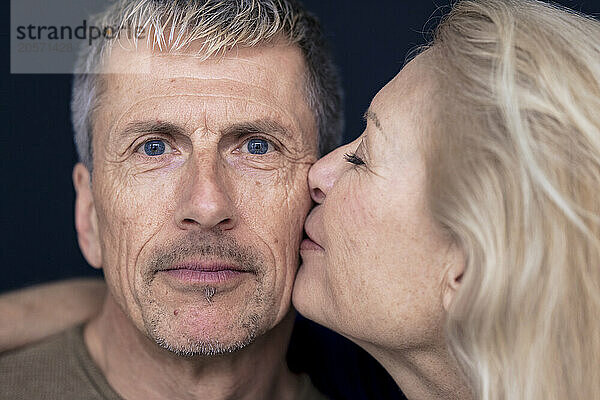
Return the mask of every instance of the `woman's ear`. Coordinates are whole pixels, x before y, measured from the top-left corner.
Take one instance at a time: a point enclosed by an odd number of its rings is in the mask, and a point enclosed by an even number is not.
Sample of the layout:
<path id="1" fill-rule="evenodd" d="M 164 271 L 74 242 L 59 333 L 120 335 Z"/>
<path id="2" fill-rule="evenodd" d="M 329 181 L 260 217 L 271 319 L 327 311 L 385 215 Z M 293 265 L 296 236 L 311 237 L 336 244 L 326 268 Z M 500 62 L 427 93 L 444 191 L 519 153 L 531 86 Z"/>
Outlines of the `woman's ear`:
<path id="1" fill-rule="evenodd" d="M 76 193 L 75 210 L 75 224 L 80 248 L 85 258 L 89 264 L 95 268 L 101 268 L 102 264 L 102 257 L 98 231 L 97 215 L 92 194 L 90 173 L 86 167 L 81 163 L 77 163 L 74 168 L 73 173 L 73 181 Z"/>
<path id="2" fill-rule="evenodd" d="M 461 283 L 465 269 L 466 260 L 457 246 L 453 245 L 452 246 L 448 254 L 448 262 L 444 271 L 442 292 L 442 300 L 444 309 L 448 312 L 458 289 L 460 288 Z"/>

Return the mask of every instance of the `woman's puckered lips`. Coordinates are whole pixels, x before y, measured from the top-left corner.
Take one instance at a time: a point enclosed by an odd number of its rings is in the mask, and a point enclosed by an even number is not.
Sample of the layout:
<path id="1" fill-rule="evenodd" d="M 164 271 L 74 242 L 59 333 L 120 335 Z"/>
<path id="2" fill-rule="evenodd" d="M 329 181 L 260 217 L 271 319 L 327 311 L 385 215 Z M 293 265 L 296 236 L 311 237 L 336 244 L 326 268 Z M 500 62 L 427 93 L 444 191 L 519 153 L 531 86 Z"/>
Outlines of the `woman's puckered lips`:
<path id="1" fill-rule="evenodd" d="M 316 228 L 315 220 L 318 220 L 318 216 L 315 216 L 318 209 L 318 206 L 312 210 L 307 217 L 304 227 L 304 232 L 307 238 L 303 241 L 301 246 L 301 250 L 324 250 L 321 244 L 322 242 L 318 234 L 319 232 Z"/>

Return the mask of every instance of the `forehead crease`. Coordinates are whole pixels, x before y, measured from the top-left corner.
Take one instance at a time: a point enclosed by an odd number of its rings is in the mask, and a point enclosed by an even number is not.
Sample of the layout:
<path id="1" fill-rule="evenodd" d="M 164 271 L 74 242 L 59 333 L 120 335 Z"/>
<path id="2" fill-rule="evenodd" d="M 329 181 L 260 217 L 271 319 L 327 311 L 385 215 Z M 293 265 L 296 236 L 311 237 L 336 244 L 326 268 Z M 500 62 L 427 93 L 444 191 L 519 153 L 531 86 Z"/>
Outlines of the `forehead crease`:
<path id="1" fill-rule="evenodd" d="M 150 80 L 138 79 L 123 80 L 123 84 L 114 83 L 111 91 L 105 93 L 105 98 L 110 100 L 108 104 L 114 104 L 114 110 L 122 110 L 126 107 L 130 111 L 144 102 L 153 99 L 180 97 L 215 99 L 219 97 L 232 100 L 244 100 L 255 105 L 261 105 L 282 114 L 286 114 L 286 106 L 288 110 L 287 115 L 292 120 L 301 114 L 299 106 L 310 111 L 303 96 L 298 100 L 299 91 L 283 87 L 267 87 L 235 79 L 225 78 L 191 78 L 173 79 L 163 78 L 154 82 Z M 132 97 L 143 99 L 135 101 Z"/>
<path id="2" fill-rule="evenodd" d="M 188 95 L 218 93 L 241 93 L 275 101 L 288 100 L 283 98 L 288 87 L 276 87 L 282 82 L 273 80 L 268 86 L 262 82 L 254 83 L 242 77 L 238 78 L 211 76 L 198 76 L 194 77 L 182 75 L 163 77 L 151 77 L 143 78 L 139 75 L 129 74 L 123 76 L 119 82 L 106 87 L 113 92 L 113 96 L 125 97 L 129 95 L 140 95 L 157 97 L 163 95 L 167 96 L 179 93 Z M 296 93 L 290 90 L 290 94 Z"/>
<path id="3" fill-rule="evenodd" d="M 219 130 L 236 123 L 242 123 L 256 121 L 263 121 L 261 127 L 278 128 L 286 131 L 299 129 L 298 122 L 282 110 L 270 104 L 238 96 L 217 97 L 224 102 L 233 100 L 236 102 L 223 105 L 221 101 L 213 102 L 204 102 L 199 106 L 197 100 L 201 98 L 213 98 L 209 95 L 178 95 L 155 96 L 141 100 L 128 108 L 116 120 L 110 131 L 136 133 L 126 129 L 132 121 L 145 121 L 166 122 L 179 127 L 178 133 L 190 133 L 198 129 L 198 126 Z M 176 101 L 177 113 L 173 113 L 173 105 Z M 173 98 L 175 102 L 166 102 L 162 100 Z M 269 121 L 269 125 L 265 125 L 265 121 Z M 187 97 L 190 101 L 185 101 Z M 227 114 L 225 119 L 223 114 Z"/>
<path id="4" fill-rule="evenodd" d="M 108 65 L 114 67 L 106 71 L 128 75 L 132 74 L 136 75 L 141 71 L 150 76 L 171 78 L 182 77 L 194 78 L 198 77 L 215 78 L 232 77 L 245 81 L 249 78 L 263 82 L 272 82 L 276 84 L 281 82 L 282 72 L 295 81 L 304 76 L 304 59 L 299 49 L 295 46 L 279 46 L 271 47 L 261 46 L 249 48 L 234 48 L 221 57 L 205 59 L 202 54 L 198 55 L 192 52 L 175 54 L 162 52 L 143 47 L 134 49 L 124 49 L 117 47 L 110 53 Z"/>

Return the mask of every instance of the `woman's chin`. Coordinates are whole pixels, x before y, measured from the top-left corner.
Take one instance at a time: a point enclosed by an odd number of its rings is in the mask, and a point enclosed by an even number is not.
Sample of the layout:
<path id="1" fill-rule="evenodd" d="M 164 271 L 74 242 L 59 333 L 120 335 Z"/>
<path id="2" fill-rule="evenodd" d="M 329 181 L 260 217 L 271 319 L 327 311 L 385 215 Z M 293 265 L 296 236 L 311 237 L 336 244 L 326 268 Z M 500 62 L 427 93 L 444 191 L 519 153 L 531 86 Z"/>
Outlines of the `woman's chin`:
<path id="1" fill-rule="evenodd" d="M 294 284 L 292 295 L 292 302 L 295 308 L 301 315 L 318 323 L 323 324 L 324 316 L 321 315 L 325 304 L 329 303 L 324 296 L 322 274 L 318 274 L 318 268 L 310 262 L 303 261 L 298 270 Z"/>
<path id="2" fill-rule="evenodd" d="M 292 294 L 292 303 L 296 310 L 303 316 L 321 325 L 345 336 L 353 327 L 354 323 L 349 326 L 348 321 L 357 321 L 350 315 L 352 311 L 350 307 L 342 306 L 342 299 L 334 296 L 339 296 L 351 289 L 346 282 L 336 280 L 339 274 L 332 275 L 327 273 L 331 267 L 321 251 L 316 253 L 311 252 L 307 255 L 302 252 L 302 262 L 297 273 Z"/>

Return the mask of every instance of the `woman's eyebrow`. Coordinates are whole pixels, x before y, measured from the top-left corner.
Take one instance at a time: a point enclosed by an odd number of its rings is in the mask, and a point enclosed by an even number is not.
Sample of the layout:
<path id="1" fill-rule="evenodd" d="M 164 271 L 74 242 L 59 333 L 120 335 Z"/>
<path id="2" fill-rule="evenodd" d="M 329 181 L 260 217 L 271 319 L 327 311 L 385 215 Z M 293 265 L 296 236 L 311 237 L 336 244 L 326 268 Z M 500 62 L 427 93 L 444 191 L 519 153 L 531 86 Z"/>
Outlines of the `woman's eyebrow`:
<path id="1" fill-rule="evenodd" d="M 364 113 L 363 118 L 365 121 L 370 120 L 374 123 L 378 130 L 382 131 L 381 124 L 375 112 L 373 111 L 370 108 Z"/>

